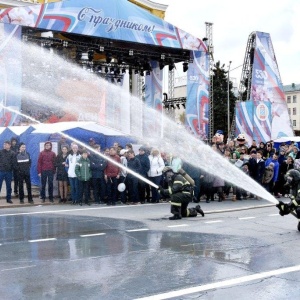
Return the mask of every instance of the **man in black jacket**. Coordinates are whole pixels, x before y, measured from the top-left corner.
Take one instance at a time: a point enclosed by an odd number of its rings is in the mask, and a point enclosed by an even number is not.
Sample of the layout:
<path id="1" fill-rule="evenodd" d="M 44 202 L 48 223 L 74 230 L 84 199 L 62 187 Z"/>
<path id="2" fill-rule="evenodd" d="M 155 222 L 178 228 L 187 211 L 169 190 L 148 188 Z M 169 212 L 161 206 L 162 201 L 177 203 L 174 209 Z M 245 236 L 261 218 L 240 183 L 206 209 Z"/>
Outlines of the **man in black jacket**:
<path id="1" fill-rule="evenodd" d="M 13 171 L 16 167 L 16 157 L 14 152 L 10 149 L 11 145 L 10 141 L 5 141 L 4 144 L 4 149 L 0 150 L 0 192 L 1 192 L 3 181 L 4 180 L 6 184 L 6 197 L 7 203 L 13 203 L 11 199 L 12 188 L 11 187 L 12 177 Z"/>
<path id="2" fill-rule="evenodd" d="M 128 190 L 129 202 L 132 204 L 137 204 L 141 201 L 139 200 L 138 185 L 138 178 L 129 172 L 127 175 L 127 180 L 126 178 Z M 128 152 L 127 150 L 127 160 L 128 160 L 127 164 L 127 168 L 139 174 L 140 174 L 141 166 L 140 160 L 135 157 L 135 154 L 133 150 L 129 150 Z"/>
<path id="3" fill-rule="evenodd" d="M 18 196 L 18 188 L 19 184 L 18 173 L 16 169 L 14 169 L 13 172 L 14 190 L 14 195 L 17 196 Z M 17 155 L 19 148 L 18 141 L 16 137 L 12 137 L 10 141 L 11 143 L 11 147 L 10 149 Z"/>
<path id="4" fill-rule="evenodd" d="M 20 203 L 24 205 L 24 182 L 25 180 L 28 196 L 28 203 L 29 203 L 33 204 L 33 200 L 31 188 L 30 172 L 31 164 L 31 159 L 29 154 L 26 150 L 26 145 L 22 142 L 19 147 L 19 151 L 16 156 L 17 162 L 17 169 L 16 167 L 19 184 L 19 195 Z"/>
<path id="5" fill-rule="evenodd" d="M 146 178 L 147 178 L 147 172 L 149 171 L 150 167 L 150 161 L 147 154 L 146 153 L 146 148 L 144 147 L 140 147 L 139 150 L 139 154 L 135 157 L 140 161 L 141 165 L 140 174 L 141 175 Z M 141 180 L 138 181 L 139 198 L 141 203 L 144 204 L 145 202 L 145 198 L 147 183 Z"/>
<path id="6" fill-rule="evenodd" d="M 90 157 L 92 176 L 93 191 L 94 199 L 96 204 L 103 204 L 105 201 L 105 197 L 106 185 L 104 177 L 104 171 L 107 165 L 107 160 L 95 153 L 91 153 L 89 159 Z M 101 151 L 101 147 L 99 144 L 95 144 L 93 147 L 96 151 L 100 153 Z"/>

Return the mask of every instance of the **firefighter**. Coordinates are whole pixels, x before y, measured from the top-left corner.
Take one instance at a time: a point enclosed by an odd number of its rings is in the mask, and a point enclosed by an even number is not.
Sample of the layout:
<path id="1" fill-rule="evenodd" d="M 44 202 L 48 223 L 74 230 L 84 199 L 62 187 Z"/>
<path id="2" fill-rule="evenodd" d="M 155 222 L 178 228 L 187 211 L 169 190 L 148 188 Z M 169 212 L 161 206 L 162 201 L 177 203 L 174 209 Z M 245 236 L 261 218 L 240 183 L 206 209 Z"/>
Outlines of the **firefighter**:
<path id="1" fill-rule="evenodd" d="M 168 188 L 164 189 L 161 185 L 159 188 L 159 192 L 163 198 L 170 198 L 171 208 L 171 213 L 174 215 L 168 219 L 173 220 L 180 219 L 183 217 L 196 217 L 199 212 L 204 218 L 204 213 L 199 204 L 194 208 L 188 208 L 188 203 L 192 200 L 193 194 L 193 185 L 191 184 L 193 181 L 185 172 L 185 171 L 181 169 L 176 174 L 171 167 L 166 167 L 163 169 L 163 173 L 168 184 Z"/>
<path id="2" fill-rule="evenodd" d="M 287 172 L 285 176 L 286 184 L 290 187 L 291 191 L 290 196 L 291 201 L 289 203 L 285 203 L 281 201 L 279 201 L 279 202 L 276 206 L 279 210 L 279 214 L 282 216 L 290 214 L 290 213 L 294 215 L 298 220 L 298 231 L 300 231 L 300 173 L 297 169 L 292 169 Z"/>

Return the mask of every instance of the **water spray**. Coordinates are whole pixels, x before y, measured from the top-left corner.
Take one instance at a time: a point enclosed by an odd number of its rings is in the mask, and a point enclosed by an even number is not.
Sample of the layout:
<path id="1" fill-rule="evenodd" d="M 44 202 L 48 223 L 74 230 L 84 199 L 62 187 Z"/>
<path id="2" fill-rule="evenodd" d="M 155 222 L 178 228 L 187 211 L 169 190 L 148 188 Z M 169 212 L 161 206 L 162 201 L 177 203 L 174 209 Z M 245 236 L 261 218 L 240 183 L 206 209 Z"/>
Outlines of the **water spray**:
<path id="1" fill-rule="evenodd" d="M 116 85 L 111 84 L 97 75 L 84 71 L 79 67 L 69 62 L 55 53 L 48 55 L 41 53 L 40 47 L 21 43 L 26 55 L 26 60 L 30 62 L 24 69 L 26 78 L 33 79 L 21 89 L 27 97 L 31 108 L 34 104 L 46 106 L 51 110 L 64 113 L 63 116 L 75 116 L 74 120 L 78 120 L 80 115 L 83 120 L 92 120 L 95 115 L 96 121 L 103 120 L 107 128 L 119 130 L 139 140 L 152 146 L 157 147 L 163 152 L 172 153 L 176 152 L 184 161 L 202 169 L 207 173 L 217 176 L 230 183 L 275 204 L 279 202 L 258 183 L 221 156 L 213 151 L 210 146 L 206 145 L 198 138 L 190 134 L 184 127 L 180 126 L 163 114 L 144 104 L 139 98 L 132 95 L 126 90 Z M 153 119 L 161 120 L 162 128 L 167 134 L 163 135 L 154 131 L 143 133 L 144 116 Z M 152 182 L 126 168 L 105 156 L 100 156 L 118 166 L 126 170 L 143 181 L 157 188 Z M 42 123 L 28 116 L 30 112 L 25 115 L 12 109 L 10 110 L 37 123 Z M 8 87 L 10 92 L 19 94 L 17 89 L 12 83 Z M 124 105 L 127 105 L 124 114 L 120 114 Z M 85 147 L 80 141 L 70 138 L 72 140 Z M 37 84 L 43 88 L 36 89 Z M 116 110 L 120 112 L 116 116 Z M 44 66 L 42 70 L 39 65 Z M 94 154 L 94 149 L 90 149 Z M 92 117 L 88 114 L 92 113 Z"/>

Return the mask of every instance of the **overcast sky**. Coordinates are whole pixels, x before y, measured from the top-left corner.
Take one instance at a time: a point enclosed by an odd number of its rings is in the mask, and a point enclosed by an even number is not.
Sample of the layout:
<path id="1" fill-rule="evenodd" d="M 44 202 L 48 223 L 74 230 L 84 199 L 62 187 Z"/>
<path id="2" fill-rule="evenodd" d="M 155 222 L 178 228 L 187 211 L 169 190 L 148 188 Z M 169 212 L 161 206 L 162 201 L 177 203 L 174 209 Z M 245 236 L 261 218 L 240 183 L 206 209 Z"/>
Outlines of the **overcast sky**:
<path id="1" fill-rule="evenodd" d="M 248 37 L 251 32 L 258 31 L 269 33 L 272 41 L 282 81 L 284 85 L 295 83 L 300 84 L 300 0 L 271 1 L 255 0 L 250 1 L 232 0 L 208 0 L 204 1 L 198 0 L 152 0 L 155 2 L 168 5 L 165 20 L 188 32 L 197 37 L 202 38 L 206 36 L 205 22 L 213 22 L 213 33 L 214 55 L 215 61 L 219 61 L 227 67 L 232 60 L 231 69 L 237 68 L 230 73 L 230 77 L 235 77 L 239 84 L 242 69 L 241 65 L 243 64 Z"/>

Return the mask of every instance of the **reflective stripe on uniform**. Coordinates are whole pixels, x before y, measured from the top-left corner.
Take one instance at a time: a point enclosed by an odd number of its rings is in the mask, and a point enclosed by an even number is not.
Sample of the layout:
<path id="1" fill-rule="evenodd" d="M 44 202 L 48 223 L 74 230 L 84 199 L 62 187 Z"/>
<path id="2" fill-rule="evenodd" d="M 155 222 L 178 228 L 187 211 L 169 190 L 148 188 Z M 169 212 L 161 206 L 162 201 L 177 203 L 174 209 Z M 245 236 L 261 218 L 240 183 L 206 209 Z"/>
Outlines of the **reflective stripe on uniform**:
<path id="1" fill-rule="evenodd" d="M 187 209 L 187 217 L 189 217 L 190 213 L 189 209 Z"/>
<path id="2" fill-rule="evenodd" d="M 296 206 L 298 206 L 298 204 L 296 200 L 294 199 L 293 198 L 292 203 Z"/>
<path id="3" fill-rule="evenodd" d="M 172 202 L 170 201 L 171 206 L 172 205 L 181 207 L 181 203 Z"/>
<path id="4" fill-rule="evenodd" d="M 174 184 L 179 184 L 183 185 L 183 182 L 181 181 L 174 181 L 173 185 Z"/>
<path id="5" fill-rule="evenodd" d="M 185 191 L 181 192 L 184 194 L 191 194 L 191 192 Z"/>
<path id="6" fill-rule="evenodd" d="M 168 191 L 171 196 L 172 193 L 172 188 L 170 187 L 168 187 Z"/>

